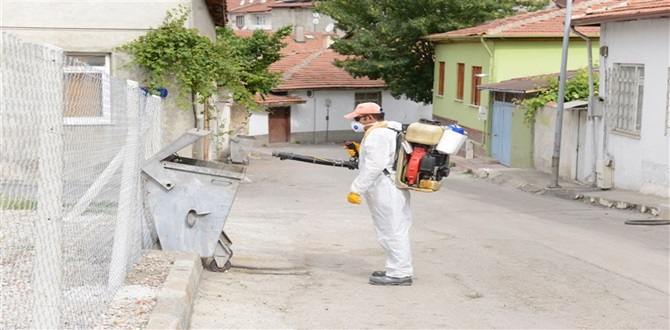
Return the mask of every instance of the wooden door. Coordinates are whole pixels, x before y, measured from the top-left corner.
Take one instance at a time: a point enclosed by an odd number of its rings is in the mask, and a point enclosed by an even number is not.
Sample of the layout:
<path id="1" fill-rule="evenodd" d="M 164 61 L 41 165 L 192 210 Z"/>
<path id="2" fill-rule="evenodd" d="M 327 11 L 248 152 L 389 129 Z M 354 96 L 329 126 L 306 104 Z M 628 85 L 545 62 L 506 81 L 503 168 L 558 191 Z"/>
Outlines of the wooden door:
<path id="1" fill-rule="evenodd" d="M 268 143 L 282 143 L 289 142 L 291 133 L 290 128 L 291 127 L 290 122 L 290 107 L 278 107 L 270 109 L 268 124 L 269 125 L 268 132 Z"/>

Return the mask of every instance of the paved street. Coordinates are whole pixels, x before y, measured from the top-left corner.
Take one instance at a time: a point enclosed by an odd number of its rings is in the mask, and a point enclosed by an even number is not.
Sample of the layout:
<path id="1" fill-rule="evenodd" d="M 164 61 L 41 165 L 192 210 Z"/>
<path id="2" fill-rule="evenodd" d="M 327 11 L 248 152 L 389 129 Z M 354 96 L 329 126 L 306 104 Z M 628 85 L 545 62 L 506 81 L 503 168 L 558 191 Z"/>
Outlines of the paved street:
<path id="1" fill-rule="evenodd" d="M 644 218 L 643 214 L 603 208 L 548 196 L 534 195 L 456 172 L 443 181 L 443 188 L 437 193 L 412 193 L 413 222 L 412 235 L 415 274 L 413 287 L 381 287 L 368 285 L 368 277 L 373 270 L 383 270 L 384 255 L 377 243 L 367 207 L 346 204 L 347 189 L 357 172 L 350 170 L 276 159 L 259 154 L 251 159 L 247 181 L 241 184 L 225 229 L 233 243 L 233 268 L 224 274 L 204 271 L 195 303 L 191 324 L 194 329 L 232 328 L 623 328 L 665 329 L 669 327 L 669 226 L 632 226 L 623 224 L 627 220 Z M 338 146 L 293 146 L 281 150 L 343 159 L 347 153 Z"/>

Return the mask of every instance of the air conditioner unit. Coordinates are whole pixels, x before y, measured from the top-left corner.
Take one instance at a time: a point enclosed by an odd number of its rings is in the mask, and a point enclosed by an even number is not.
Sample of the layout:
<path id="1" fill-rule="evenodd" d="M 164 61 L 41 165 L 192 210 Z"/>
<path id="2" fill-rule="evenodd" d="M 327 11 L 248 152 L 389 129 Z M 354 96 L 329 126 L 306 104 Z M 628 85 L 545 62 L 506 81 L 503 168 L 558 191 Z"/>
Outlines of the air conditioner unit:
<path id="1" fill-rule="evenodd" d="M 604 189 L 609 189 L 613 188 L 613 175 L 612 160 L 601 160 L 596 160 L 596 175 L 597 179 L 596 180 L 597 187 Z"/>

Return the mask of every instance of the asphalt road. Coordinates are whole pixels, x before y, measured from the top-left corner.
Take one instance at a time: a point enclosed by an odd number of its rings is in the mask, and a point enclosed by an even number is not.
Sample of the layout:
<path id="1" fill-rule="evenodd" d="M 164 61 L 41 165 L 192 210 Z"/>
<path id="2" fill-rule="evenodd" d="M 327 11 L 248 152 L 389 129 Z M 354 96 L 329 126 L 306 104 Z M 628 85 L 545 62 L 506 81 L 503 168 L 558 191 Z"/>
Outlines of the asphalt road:
<path id="1" fill-rule="evenodd" d="M 357 172 L 350 170 L 276 159 L 260 154 L 250 160 L 247 180 L 241 183 L 225 229 L 233 244 L 233 268 L 224 273 L 203 272 L 190 325 L 195 329 L 236 328 L 423 328 L 624 328 L 669 329 L 669 226 L 625 226 L 624 221 L 642 217 L 639 213 L 603 208 L 548 196 L 537 196 L 460 173 L 454 173 L 443 181 L 443 188 L 435 193 L 412 193 L 413 224 L 412 237 L 415 274 L 413 287 L 383 287 L 368 285 L 371 271 L 383 269 L 384 255 L 376 240 L 367 207 L 346 204 L 347 189 Z M 289 146 L 282 150 L 333 158 L 345 158 L 347 153 L 338 146 Z"/>

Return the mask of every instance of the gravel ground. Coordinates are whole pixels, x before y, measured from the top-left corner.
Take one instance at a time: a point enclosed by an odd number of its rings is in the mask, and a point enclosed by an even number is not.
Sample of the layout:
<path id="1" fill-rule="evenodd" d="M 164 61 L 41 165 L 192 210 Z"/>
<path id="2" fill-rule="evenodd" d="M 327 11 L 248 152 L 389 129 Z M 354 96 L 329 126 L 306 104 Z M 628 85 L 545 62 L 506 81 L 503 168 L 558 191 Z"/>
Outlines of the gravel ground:
<path id="1" fill-rule="evenodd" d="M 61 320 L 65 328 L 87 328 L 108 329 L 113 328 L 136 329 L 146 325 L 149 315 L 155 304 L 155 294 L 163 285 L 178 252 L 151 250 L 145 250 L 132 267 L 127 276 L 123 286 L 114 296 L 107 289 L 107 281 L 111 243 L 109 232 L 113 230 L 113 222 L 108 219 L 98 217 L 76 222 L 68 222 L 63 225 L 62 242 L 63 282 Z M 32 210 L 2 210 L 0 241 L 2 248 L 0 255 L 0 329 L 29 329 L 32 325 L 33 288 L 35 257 L 34 245 L 38 237 L 49 237 L 48 233 L 37 234 L 40 229 L 35 226 L 36 211 Z"/>
<path id="2" fill-rule="evenodd" d="M 175 259 L 180 252 L 156 250 L 146 250 L 133 266 L 126 278 L 123 288 L 119 290 L 109 307 L 105 312 L 95 329 L 144 329 L 149 321 L 150 314 L 156 304 L 156 294 L 161 289 Z"/>

